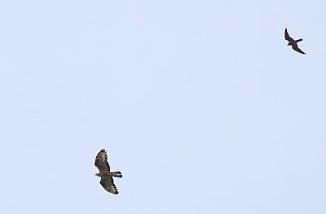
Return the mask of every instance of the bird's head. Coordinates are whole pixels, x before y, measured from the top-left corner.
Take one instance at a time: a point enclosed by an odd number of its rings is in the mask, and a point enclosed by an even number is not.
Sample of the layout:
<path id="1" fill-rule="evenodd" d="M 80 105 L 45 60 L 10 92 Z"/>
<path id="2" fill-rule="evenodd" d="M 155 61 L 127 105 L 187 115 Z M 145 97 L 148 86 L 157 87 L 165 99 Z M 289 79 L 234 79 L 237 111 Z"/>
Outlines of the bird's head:
<path id="1" fill-rule="evenodd" d="M 101 173 L 96 173 L 95 176 L 101 177 L 100 174 Z"/>

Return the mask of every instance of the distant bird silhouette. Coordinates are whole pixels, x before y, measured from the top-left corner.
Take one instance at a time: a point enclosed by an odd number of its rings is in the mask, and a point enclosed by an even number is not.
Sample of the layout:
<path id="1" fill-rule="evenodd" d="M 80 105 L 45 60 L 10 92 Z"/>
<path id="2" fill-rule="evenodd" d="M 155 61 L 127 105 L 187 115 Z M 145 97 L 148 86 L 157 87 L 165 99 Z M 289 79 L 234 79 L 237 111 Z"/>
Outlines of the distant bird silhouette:
<path id="1" fill-rule="evenodd" d="M 300 50 L 297 44 L 299 42 L 304 41 L 301 39 L 295 40 L 289 36 L 288 31 L 287 33 L 287 29 L 286 27 L 284 35 L 286 40 L 288 41 L 288 46 L 292 46 L 292 49 L 302 54 L 306 54 L 301 50 Z"/>
<path id="2" fill-rule="evenodd" d="M 97 155 L 95 161 L 95 166 L 99 169 L 99 173 L 97 173 L 94 175 L 101 177 L 100 183 L 103 187 L 104 189 L 113 194 L 117 194 L 119 193 L 115 185 L 112 177 L 117 177 L 121 178 L 122 176 L 121 172 L 119 171 L 113 171 L 115 172 L 110 171 L 110 166 L 108 162 L 107 153 L 103 148 Z"/>

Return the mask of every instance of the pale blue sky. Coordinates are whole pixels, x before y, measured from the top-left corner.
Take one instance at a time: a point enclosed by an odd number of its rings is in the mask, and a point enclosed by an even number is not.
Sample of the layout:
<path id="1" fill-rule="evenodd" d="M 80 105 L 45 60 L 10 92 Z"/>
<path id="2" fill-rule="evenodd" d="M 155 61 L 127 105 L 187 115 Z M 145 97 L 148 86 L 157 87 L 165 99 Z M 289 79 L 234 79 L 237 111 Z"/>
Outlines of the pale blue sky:
<path id="1" fill-rule="evenodd" d="M 113 1 L 101 0 L 97 1 L 73 0 L 39 1 L 1 0 L 0 5 L 0 160 L 2 173 L 0 213 L 10 214 L 105 213 L 140 214 L 197 213 L 250 214 L 326 214 L 326 184 L 326 125 L 326 62 L 325 58 L 326 18 L 326 4 L 325 0 L 221 1 L 171 1 Z M 94 163 L 96 153 L 102 148 L 108 151 L 112 170 L 120 170 L 125 177 L 114 180 L 121 194 L 113 196 L 100 186 Z M 283 36 L 285 27 L 295 39 L 304 38 L 299 47 L 308 54 L 302 55 L 287 47 Z"/>

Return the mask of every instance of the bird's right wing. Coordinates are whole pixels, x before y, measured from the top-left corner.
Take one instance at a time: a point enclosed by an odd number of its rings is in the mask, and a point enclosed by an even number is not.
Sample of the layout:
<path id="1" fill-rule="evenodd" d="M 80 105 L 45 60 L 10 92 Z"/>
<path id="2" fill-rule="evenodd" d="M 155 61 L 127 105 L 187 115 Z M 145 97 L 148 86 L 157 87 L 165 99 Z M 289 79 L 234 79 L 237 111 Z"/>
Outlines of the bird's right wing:
<path id="1" fill-rule="evenodd" d="M 306 54 L 300 49 L 298 49 L 300 48 L 296 45 L 294 45 L 293 44 L 292 49 L 302 54 Z"/>
<path id="2" fill-rule="evenodd" d="M 113 181 L 113 179 L 110 175 L 109 177 L 102 177 L 100 183 L 103 187 L 104 189 L 113 194 L 117 194 L 119 193 Z"/>

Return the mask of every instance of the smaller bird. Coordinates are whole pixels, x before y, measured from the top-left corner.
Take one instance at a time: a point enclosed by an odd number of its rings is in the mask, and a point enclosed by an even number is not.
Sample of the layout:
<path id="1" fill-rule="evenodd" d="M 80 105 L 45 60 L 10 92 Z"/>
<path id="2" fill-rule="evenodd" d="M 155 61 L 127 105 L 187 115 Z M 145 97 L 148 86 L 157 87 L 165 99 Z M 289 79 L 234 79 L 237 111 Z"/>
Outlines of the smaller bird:
<path id="1" fill-rule="evenodd" d="M 287 30 L 287 29 L 286 27 L 284 35 L 286 40 L 288 41 L 288 46 L 292 46 L 292 49 L 302 54 L 306 54 L 298 47 L 297 43 L 303 41 L 302 39 L 295 40 L 289 36 L 289 34 Z"/>
<path id="2" fill-rule="evenodd" d="M 97 155 L 95 161 L 95 166 L 99 169 L 99 173 L 97 173 L 94 175 L 101 177 L 100 183 L 103 187 L 104 189 L 113 194 L 117 194 L 119 193 L 115 185 L 112 177 L 117 177 L 121 178 L 122 176 L 121 172 L 119 171 L 110 172 L 110 166 L 108 162 L 107 153 L 103 148 Z"/>

